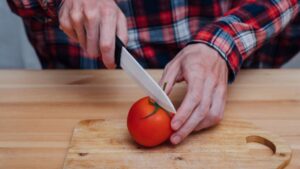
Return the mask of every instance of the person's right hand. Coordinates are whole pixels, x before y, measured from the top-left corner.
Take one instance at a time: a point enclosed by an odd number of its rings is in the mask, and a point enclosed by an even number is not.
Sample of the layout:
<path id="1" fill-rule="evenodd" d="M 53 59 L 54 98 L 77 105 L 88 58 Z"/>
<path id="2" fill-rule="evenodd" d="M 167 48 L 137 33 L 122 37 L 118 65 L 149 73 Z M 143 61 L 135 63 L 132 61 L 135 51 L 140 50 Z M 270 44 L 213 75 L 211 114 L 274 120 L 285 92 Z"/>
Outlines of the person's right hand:
<path id="1" fill-rule="evenodd" d="M 88 55 L 93 58 L 97 58 L 101 56 L 104 64 L 107 68 L 115 68 L 115 62 L 114 58 L 115 48 L 115 37 L 116 35 L 121 39 L 124 44 L 126 44 L 128 40 L 127 27 L 126 18 L 122 12 L 113 0 L 64 0 L 61 8 L 59 12 L 59 16 L 60 28 L 72 39 L 78 42 Z"/>

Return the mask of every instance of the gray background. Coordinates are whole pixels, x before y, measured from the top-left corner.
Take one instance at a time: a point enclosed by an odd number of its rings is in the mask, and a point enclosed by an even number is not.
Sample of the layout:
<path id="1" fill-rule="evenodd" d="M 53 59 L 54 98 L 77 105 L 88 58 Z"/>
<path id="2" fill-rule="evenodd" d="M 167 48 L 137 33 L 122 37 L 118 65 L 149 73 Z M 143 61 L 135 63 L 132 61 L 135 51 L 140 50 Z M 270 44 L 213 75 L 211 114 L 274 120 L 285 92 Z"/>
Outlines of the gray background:
<path id="1" fill-rule="evenodd" d="M 29 43 L 24 30 L 21 20 L 17 16 L 10 12 L 10 10 L 7 4 L 6 0 L 0 0 L 0 68 L 8 68 L 13 69 L 20 68 L 40 69 L 41 66 L 33 49 Z"/>
<path id="2" fill-rule="evenodd" d="M 0 68 L 5 69 L 40 69 L 41 67 L 36 55 L 32 47 L 29 43 L 24 30 L 21 20 L 15 15 L 11 13 L 7 5 L 6 0 L 0 0 Z M 283 68 L 300 68 L 300 53 L 288 63 Z"/>

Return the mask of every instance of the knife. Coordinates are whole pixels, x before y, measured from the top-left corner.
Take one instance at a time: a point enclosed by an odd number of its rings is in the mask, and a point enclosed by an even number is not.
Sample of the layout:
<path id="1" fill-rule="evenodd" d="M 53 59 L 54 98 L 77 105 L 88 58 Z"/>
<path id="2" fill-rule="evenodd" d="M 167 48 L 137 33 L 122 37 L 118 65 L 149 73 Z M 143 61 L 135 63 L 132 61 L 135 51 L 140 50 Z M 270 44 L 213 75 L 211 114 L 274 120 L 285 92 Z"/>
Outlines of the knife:
<path id="1" fill-rule="evenodd" d="M 152 99 L 158 103 L 161 107 L 170 112 L 176 113 L 176 109 L 167 95 L 152 77 L 145 70 L 135 59 L 129 52 L 126 48 L 125 46 L 120 39 L 116 36 L 115 58 L 115 60 L 117 67 L 121 67 L 130 77 L 136 81 L 139 85 L 146 93 Z"/>

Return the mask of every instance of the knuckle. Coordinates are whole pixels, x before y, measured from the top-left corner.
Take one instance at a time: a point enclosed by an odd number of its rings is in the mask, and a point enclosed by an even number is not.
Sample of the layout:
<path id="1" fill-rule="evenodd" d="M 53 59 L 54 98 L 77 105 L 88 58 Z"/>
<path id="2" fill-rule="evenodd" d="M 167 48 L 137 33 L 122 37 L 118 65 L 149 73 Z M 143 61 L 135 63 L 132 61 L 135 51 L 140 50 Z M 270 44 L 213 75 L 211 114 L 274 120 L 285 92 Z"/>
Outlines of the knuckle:
<path id="1" fill-rule="evenodd" d="M 101 12 L 101 16 L 105 17 L 106 16 L 115 16 L 116 14 L 116 10 L 113 6 L 109 5 L 108 5 L 100 11 L 103 11 Z"/>
<path id="2" fill-rule="evenodd" d="M 74 23 L 80 23 L 81 21 L 81 16 L 79 12 L 75 11 L 71 11 L 70 14 L 70 16 Z"/>
<path id="3" fill-rule="evenodd" d="M 101 51 L 105 53 L 111 51 L 113 46 L 113 43 L 109 41 L 107 41 L 102 43 L 101 42 L 100 47 Z"/>
<path id="4" fill-rule="evenodd" d="M 95 12 L 91 11 L 87 11 L 86 13 L 85 11 L 85 16 L 88 22 L 94 21 L 95 20 L 97 16 Z"/>
<path id="5" fill-rule="evenodd" d="M 222 121 L 223 117 L 224 116 L 217 114 L 219 115 L 211 115 L 210 118 L 213 123 L 213 124 L 217 124 Z"/>

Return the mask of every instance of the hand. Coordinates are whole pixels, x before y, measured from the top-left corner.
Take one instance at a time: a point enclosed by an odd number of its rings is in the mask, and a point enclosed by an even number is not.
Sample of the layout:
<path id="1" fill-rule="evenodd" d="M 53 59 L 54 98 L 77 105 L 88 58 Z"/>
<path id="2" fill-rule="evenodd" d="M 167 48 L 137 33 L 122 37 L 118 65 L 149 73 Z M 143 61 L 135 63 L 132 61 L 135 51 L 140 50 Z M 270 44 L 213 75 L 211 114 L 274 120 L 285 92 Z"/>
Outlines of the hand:
<path id="1" fill-rule="evenodd" d="M 167 83 L 165 90 L 168 95 L 170 93 L 175 82 L 186 81 L 187 85 L 187 92 L 183 101 L 172 120 L 171 125 L 175 132 L 171 137 L 171 142 L 174 144 L 178 144 L 193 131 L 198 131 L 209 127 L 215 125 L 220 122 L 223 117 L 227 87 L 228 70 L 226 63 L 215 50 L 203 44 L 194 44 L 186 46 L 182 51 L 180 51 L 177 55 L 166 67 L 159 84 Z"/>
<path id="2" fill-rule="evenodd" d="M 64 0 L 63 4 L 59 12 L 60 28 L 72 39 L 80 43 L 81 46 L 87 53 L 91 58 L 96 58 L 101 56 L 104 64 L 107 68 L 115 68 L 114 54 L 115 50 L 115 35 L 117 34 L 120 39 L 126 44 L 128 39 L 126 18 L 122 12 L 113 0 Z"/>

